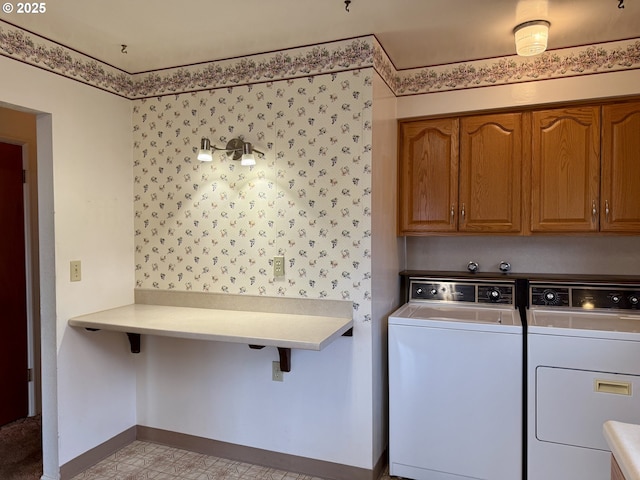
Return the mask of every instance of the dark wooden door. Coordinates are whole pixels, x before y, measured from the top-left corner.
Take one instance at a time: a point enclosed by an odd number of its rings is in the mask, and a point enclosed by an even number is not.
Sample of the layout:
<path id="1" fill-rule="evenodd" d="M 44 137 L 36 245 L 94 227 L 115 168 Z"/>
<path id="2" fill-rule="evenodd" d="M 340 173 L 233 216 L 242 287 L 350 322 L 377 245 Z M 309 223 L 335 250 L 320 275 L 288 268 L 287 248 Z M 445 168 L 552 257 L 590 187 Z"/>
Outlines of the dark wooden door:
<path id="1" fill-rule="evenodd" d="M 28 390 L 27 315 L 24 214 L 22 146 L 0 143 L 0 249 L 0 389 L 3 393 L 0 403 L 0 426 L 28 415 Z"/>

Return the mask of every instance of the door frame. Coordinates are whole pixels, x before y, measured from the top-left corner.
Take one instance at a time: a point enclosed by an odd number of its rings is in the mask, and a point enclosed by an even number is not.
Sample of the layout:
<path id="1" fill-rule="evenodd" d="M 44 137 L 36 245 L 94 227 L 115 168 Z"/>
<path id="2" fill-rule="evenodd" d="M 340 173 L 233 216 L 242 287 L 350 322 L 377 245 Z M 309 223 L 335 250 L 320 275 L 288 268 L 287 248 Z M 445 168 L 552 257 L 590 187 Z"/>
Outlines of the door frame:
<path id="1" fill-rule="evenodd" d="M 28 223 L 30 248 L 28 255 L 29 265 L 27 275 L 30 289 L 29 312 L 33 319 L 33 338 L 39 352 L 39 368 L 35 378 L 36 409 L 42 413 L 43 480 L 56 480 L 60 479 L 58 435 L 57 362 L 57 318 L 55 276 L 55 248 L 53 170 L 53 123 L 51 114 L 0 102 L 0 141 L 23 145 L 23 155 L 28 156 L 28 192 L 29 198 Z"/>

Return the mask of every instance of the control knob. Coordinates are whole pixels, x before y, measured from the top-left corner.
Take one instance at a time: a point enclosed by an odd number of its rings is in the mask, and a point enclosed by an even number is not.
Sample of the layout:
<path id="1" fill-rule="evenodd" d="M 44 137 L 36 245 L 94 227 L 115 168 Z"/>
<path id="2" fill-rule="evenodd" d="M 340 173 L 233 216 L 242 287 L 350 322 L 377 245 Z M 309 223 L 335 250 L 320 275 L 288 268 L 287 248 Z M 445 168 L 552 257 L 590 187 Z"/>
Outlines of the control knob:
<path id="1" fill-rule="evenodd" d="M 621 300 L 621 296 L 618 294 L 612 294 L 610 298 L 611 300 L 614 304 L 618 304 Z"/>
<path id="2" fill-rule="evenodd" d="M 478 263 L 474 261 L 470 261 L 467 266 L 468 271 L 472 272 L 473 273 L 477 272 L 479 268 L 479 264 Z"/>
<path id="3" fill-rule="evenodd" d="M 499 300 L 501 296 L 501 295 L 500 291 L 496 289 L 491 289 L 493 290 L 488 291 L 488 297 L 491 301 L 495 302 Z"/>
<path id="4" fill-rule="evenodd" d="M 634 306 L 638 305 L 640 302 L 640 301 L 637 295 L 635 294 L 629 296 L 629 302 Z"/>
<path id="5" fill-rule="evenodd" d="M 499 266 L 500 271 L 504 273 L 508 272 L 511 270 L 511 266 L 509 262 L 503 261 L 502 261 Z"/>
<path id="6" fill-rule="evenodd" d="M 556 303 L 557 303 L 558 299 L 557 293 L 552 290 L 545 290 L 543 293 L 543 298 L 546 304 L 550 304 L 552 305 Z"/>

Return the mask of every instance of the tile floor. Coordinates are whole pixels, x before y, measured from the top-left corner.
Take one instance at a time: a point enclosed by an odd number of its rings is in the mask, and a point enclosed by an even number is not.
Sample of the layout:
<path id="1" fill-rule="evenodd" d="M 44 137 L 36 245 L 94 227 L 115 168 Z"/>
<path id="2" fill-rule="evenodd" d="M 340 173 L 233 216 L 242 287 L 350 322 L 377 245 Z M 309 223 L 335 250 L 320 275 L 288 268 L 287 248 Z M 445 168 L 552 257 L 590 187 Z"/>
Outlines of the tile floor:
<path id="1" fill-rule="evenodd" d="M 317 477 L 274 469 L 197 453 L 143 441 L 134 442 L 77 476 L 72 480 L 214 480 L 324 480 Z M 392 480 L 386 472 L 379 480 Z"/>

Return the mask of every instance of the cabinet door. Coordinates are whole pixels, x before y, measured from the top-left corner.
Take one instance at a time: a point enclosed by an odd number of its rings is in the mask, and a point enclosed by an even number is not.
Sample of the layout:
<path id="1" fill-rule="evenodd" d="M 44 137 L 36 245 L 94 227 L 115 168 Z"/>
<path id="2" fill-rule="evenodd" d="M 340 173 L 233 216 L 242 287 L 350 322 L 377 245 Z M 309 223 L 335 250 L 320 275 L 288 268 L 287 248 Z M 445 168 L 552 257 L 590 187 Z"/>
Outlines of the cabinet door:
<path id="1" fill-rule="evenodd" d="M 636 233 L 640 232 L 640 102 L 607 105 L 603 106 L 602 159 L 601 198 L 601 214 L 600 227 L 601 231 L 614 232 L 625 232 Z"/>
<path id="2" fill-rule="evenodd" d="M 507 233 L 521 231 L 521 184 L 523 153 L 523 129 L 521 113 L 509 113 L 462 118 L 460 126 L 460 154 L 459 231 L 465 231 Z"/>
<path id="3" fill-rule="evenodd" d="M 400 196 L 399 229 L 401 234 L 408 234 L 424 232 L 450 232 L 456 230 L 456 215 L 458 188 L 458 138 L 459 130 L 458 119 L 444 119 L 404 122 L 400 122 L 399 188 Z"/>
<path id="4" fill-rule="evenodd" d="M 532 119 L 531 222 L 531 232 L 585 232 L 598 230 L 599 185 L 600 165 L 600 107 L 575 107 L 532 112 Z"/>

